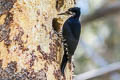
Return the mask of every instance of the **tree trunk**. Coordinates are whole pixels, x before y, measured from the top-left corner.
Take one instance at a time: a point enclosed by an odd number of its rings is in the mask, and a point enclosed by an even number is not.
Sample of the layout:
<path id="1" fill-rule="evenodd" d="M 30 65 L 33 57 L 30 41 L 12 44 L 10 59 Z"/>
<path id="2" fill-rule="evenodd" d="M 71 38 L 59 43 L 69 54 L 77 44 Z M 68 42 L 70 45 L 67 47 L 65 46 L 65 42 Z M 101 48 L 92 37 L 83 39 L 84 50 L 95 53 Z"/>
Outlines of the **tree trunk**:
<path id="1" fill-rule="evenodd" d="M 65 76 L 62 76 L 60 69 L 61 60 L 63 55 L 63 47 L 61 42 L 61 38 L 55 33 L 59 31 L 60 33 L 63 22 L 68 18 L 66 17 L 57 15 L 58 13 L 63 12 L 74 5 L 75 0 L 0 0 L 0 80 L 51 80 L 72 80 L 72 75 L 71 64 L 68 64 L 65 71 Z"/>

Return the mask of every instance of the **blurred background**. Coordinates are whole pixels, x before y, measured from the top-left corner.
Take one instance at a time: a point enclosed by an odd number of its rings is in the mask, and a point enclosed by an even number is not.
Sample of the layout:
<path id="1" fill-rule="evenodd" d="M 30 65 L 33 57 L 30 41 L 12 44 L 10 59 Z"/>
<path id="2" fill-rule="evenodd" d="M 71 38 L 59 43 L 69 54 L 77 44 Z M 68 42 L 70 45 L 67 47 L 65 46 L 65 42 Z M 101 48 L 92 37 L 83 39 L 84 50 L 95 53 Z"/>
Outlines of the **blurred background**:
<path id="1" fill-rule="evenodd" d="M 75 54 L 73 58 L 74 58 L 75 71 L 74 72 L 76 78 L 74 79 L 77 80 L 120 80 L 120 63 L 119 65 L 120 57 L 120 0 L 77 0 L 76 5 L 76 6 L 81 8 L 81 16 L 80 20 L 82 25 L 82 30 L 80 38 L 80 41 L 76 50 Z M 90 74 L 87 74 L 88 73 Z"/>

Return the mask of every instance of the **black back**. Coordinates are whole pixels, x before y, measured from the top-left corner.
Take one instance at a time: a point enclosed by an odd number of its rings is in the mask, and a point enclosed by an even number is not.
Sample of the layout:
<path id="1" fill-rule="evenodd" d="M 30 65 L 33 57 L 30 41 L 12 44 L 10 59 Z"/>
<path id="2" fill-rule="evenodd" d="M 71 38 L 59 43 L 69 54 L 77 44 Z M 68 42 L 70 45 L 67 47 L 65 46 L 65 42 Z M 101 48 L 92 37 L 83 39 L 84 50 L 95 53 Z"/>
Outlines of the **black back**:
<path id="1" fill-rule="evenodd" d="M 79 20 L 78 20 L 73 17 L 71 17 L 67 19 L 63 26 L 63 30 L 62 31 L 63 37 L 66 41 L 68 46 L 68 53 L 69 55 L 73 55 L 78 43 L 80 35 L 81 30 L 81 26 Z"/>

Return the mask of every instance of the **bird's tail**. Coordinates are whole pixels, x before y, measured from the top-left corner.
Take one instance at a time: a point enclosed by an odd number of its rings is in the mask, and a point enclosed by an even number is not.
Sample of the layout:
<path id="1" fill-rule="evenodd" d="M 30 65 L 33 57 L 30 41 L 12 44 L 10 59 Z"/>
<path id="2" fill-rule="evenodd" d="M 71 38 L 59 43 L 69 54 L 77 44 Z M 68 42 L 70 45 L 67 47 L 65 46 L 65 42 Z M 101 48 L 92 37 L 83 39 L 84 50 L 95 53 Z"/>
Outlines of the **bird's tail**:
<path id="1" fill-rule="evenodd" d="M 64 70 L 68 61 L 68 56 L 65 52 L 64 54 L 61 65 L 61 71 L 64 76 Z"/>

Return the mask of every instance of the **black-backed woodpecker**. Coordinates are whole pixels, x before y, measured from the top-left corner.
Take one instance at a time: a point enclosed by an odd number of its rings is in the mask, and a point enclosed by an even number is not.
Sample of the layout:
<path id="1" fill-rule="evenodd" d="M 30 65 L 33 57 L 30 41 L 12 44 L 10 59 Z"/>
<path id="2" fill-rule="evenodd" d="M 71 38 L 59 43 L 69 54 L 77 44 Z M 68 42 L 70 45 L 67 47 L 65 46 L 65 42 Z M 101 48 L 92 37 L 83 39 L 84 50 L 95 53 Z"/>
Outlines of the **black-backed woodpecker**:
<path id="1" fill-rule="evenodd" d="M 76 7 L 72 7 L 74 8 L 67 9 L 69 10 L 63 13 L 58 14 L 61 15 L 73 15 L 71 17 L 66 20 L 63 26 L 62 31 L 63 41 L 64 49 L 64 53 L 63 58 L 61 64 L 61 71 L 64 76 L 64 70 L 68 61 L 72 62 L 71 61 L 72 55 L 73 55 L 75 51 L 78 44 L 81 31 L 81 25 L 79 19 L 81 13 L 80 8 Z"/>

